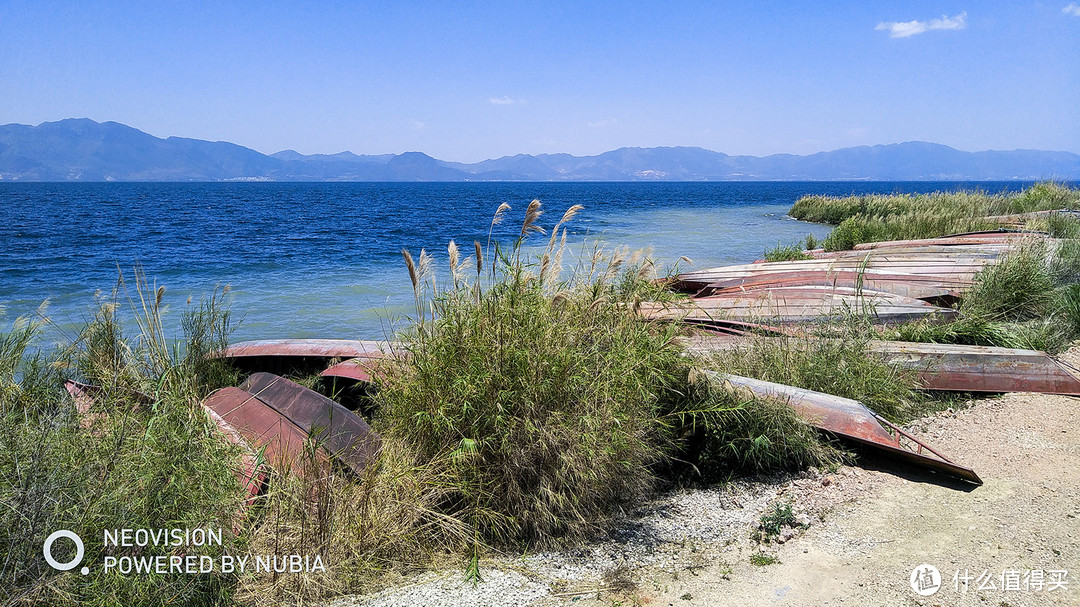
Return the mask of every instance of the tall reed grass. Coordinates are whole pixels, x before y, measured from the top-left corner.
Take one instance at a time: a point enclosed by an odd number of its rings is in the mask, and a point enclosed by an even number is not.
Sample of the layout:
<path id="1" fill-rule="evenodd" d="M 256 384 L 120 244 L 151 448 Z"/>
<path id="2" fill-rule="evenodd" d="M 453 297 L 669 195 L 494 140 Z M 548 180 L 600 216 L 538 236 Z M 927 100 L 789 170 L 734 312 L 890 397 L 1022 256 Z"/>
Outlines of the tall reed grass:
<path id="1" fill-rule="evenodd" d="M 1051 182 L 1042 182 L 1013 194 L 991 194 L 984 192 L 941 192 L 913 195 L 868 195 L 841 197 L 813 195 L 799 199 L 788 213 L 794 218 L 838 226 L 824 241 L 826 251 L 846 250 L 865 242 L 935 237 L 964 232 L 994 229 L 1003 224 L 999 216 L 1048 210 L 1080 208 L 1080 190 Z M 1058 219 L 1033 218 L 1022 222 L 1034 228 L 1040 223 Z"/>
<path id="2" fill-rule="evenodd" d="M 225 546 L 206 546 L 203 553 L 212 556 L 238 548 L 232 531 L 242 498 L 235 474 L 237 451 L 219 438 L 198 401 L 228 373 L 204 356 L 209 349 L 219 346 L 227 333 L 228 319 L 218 292 L 185 317 L 186 339 L 171 341 L 161 332 L 161 293 L 136 271 L 136 291 L 128 303 L 142 332 L 130 341 L 122 336 L 120 316 L 123 287 L 104 303 L 66 351 L 37 353 L 29 351 L 42 324 L 21 319 L 0 341 L 0 552 L 0 599 L 6 604 L 69 604 L 112 605 L 209 604 L 227 600 L 235 581 L 230 576 L 171 574 L 124 575 L 101 566 L 105 556 L 172 556 L 176 549 L 161 546 L 140 548 L 104 546 L 104 529 L 223 528 Z M 42 546 L 46 536 L 58 529 L 70 529 L 82 536 L 89 573 L 55 571 L 44 561 Z M 103 387 L 88 416 L 79 416 L 61 381 L 73 375 Z"/>

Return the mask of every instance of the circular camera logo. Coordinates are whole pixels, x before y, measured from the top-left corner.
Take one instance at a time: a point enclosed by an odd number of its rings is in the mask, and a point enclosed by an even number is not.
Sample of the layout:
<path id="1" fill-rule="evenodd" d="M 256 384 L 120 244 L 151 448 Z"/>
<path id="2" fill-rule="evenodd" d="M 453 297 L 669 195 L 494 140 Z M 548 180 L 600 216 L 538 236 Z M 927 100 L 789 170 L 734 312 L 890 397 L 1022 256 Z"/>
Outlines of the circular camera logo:
<path id="1" fill-rule="evenodd" d="M 941 583 L 941 576 L 939 570 L 931 564 L 922 564 L 912 571 L 909 578 L 910 585 L 913 591 L 921 596 L 930 596 L 936 593 L 940 589 Z"/>
<path id="2" fill-rule="evenodd" d="M 72 569 L 79 565 L 84 555 L 84 546 L 80 537 L 74 532 L 67 530 L 58 530 L 48 536 L 43 545 L 43 554 L 46 561 L 52 568 L 61 571 L 67 571 Z M 76 551 L 74 557 L 69 562 L 60 562 L 55 559 L 52 554 L 52 548 L 54 543 L 61 538 L 66 538 L 74 543 Z M 80 571 L 83 575 L 89 574 L 89 568 L 84 566 Z"/>

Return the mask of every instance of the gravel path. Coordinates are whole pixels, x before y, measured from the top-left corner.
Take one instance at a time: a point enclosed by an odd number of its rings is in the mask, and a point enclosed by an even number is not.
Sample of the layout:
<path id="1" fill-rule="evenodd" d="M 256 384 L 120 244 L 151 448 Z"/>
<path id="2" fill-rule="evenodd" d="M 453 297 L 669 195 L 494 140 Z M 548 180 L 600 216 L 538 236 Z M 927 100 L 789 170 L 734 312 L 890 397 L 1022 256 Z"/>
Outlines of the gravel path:
<path id="1" fill-rule="evenodd" d="M 974 489 L 921 470 L 867 457 L 862 467 L 747 480 L 706 490 L 684 491 L 663 496 L 630 512 L 609 537 L 569 552 L 535 554 L 513 559 L 493 559 L 482 563 L 483 584 L 463 583 L 461 569 L 424 574 L 407 586 L 364 597 L 347 597 L 331 603 L 336 607 L 383 607 L 413 605 L 555 606 L 676 605 L 877 605 L 1080 606 L 1080 436 L 1074 427 L 1080 414 L 1080 399 L 1036 394 L 1013 394 L 977 401 L 969 408 L 916 421 L 910 429 L 956 460 L 974 468 L 986 483 Z M 806 527 L 786 528 L 781 540 L 760 544 L 753 539 L 760 516 L 775 502 L 790 503 Z M 916 594 L 909 581 L 912 571 L 925 563 L 940 571 L 940 588 L 930 597 Z M 779 562 L 766 565 L 750 564 L 752 555 L 771 557 Z"/>

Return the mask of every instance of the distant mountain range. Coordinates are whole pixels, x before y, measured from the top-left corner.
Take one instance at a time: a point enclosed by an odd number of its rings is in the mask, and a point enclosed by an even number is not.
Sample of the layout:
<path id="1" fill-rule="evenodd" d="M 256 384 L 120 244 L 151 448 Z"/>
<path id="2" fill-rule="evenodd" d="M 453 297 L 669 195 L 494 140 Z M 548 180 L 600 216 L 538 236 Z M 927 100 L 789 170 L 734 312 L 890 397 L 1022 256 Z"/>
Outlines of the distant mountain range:
<path id="1" fill-rule="evenodd" d="M 920 142 L 855 147 L 807 155 L 734 156 L 693 147 L 622 148 L 594 156 L 573 156 L 568 154 L 514 155 L 470 164 L 442 161 L 419 152 L 362 156 L 351 153 L 304 155 L 291 150 L 266 155 L 236 144 L 175 137 L 162 139 L 123 124 L 82 119 L 69 119 L 32 126 L 13 124 L 0 126 L 0 181 L 624 181 L 873 180 L 1080 180 L 1080 154 L 1032 150 L 964 152 L 939 144 Z"/>

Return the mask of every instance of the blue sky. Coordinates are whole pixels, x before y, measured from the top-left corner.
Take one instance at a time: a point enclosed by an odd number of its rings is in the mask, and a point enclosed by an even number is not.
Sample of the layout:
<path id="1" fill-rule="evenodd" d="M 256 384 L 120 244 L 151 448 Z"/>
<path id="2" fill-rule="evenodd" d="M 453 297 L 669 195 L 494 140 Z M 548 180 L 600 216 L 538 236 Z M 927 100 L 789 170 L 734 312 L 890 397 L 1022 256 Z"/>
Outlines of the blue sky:
<path id="1" fill-rule="evenodd" d="M 33 124 L 70 117 L 120 121 L 155 135 L 232 141 L 269 154 L 289 147 L 303 153 L 398 153 L 415 149 L 446 160 L 471 161 L 519 153 L 593 154 L 623 146 L 694 145 L 732 154 L 810 153 L 848 146 L 923 140 L 969 150 L 1032 148 L 1080 152 L 1080 0 L 1041 2 L 879 2 L 493 2 L 487 3 L 423 2 L 64 2 L 0 0 L 0 122 Z"/>

